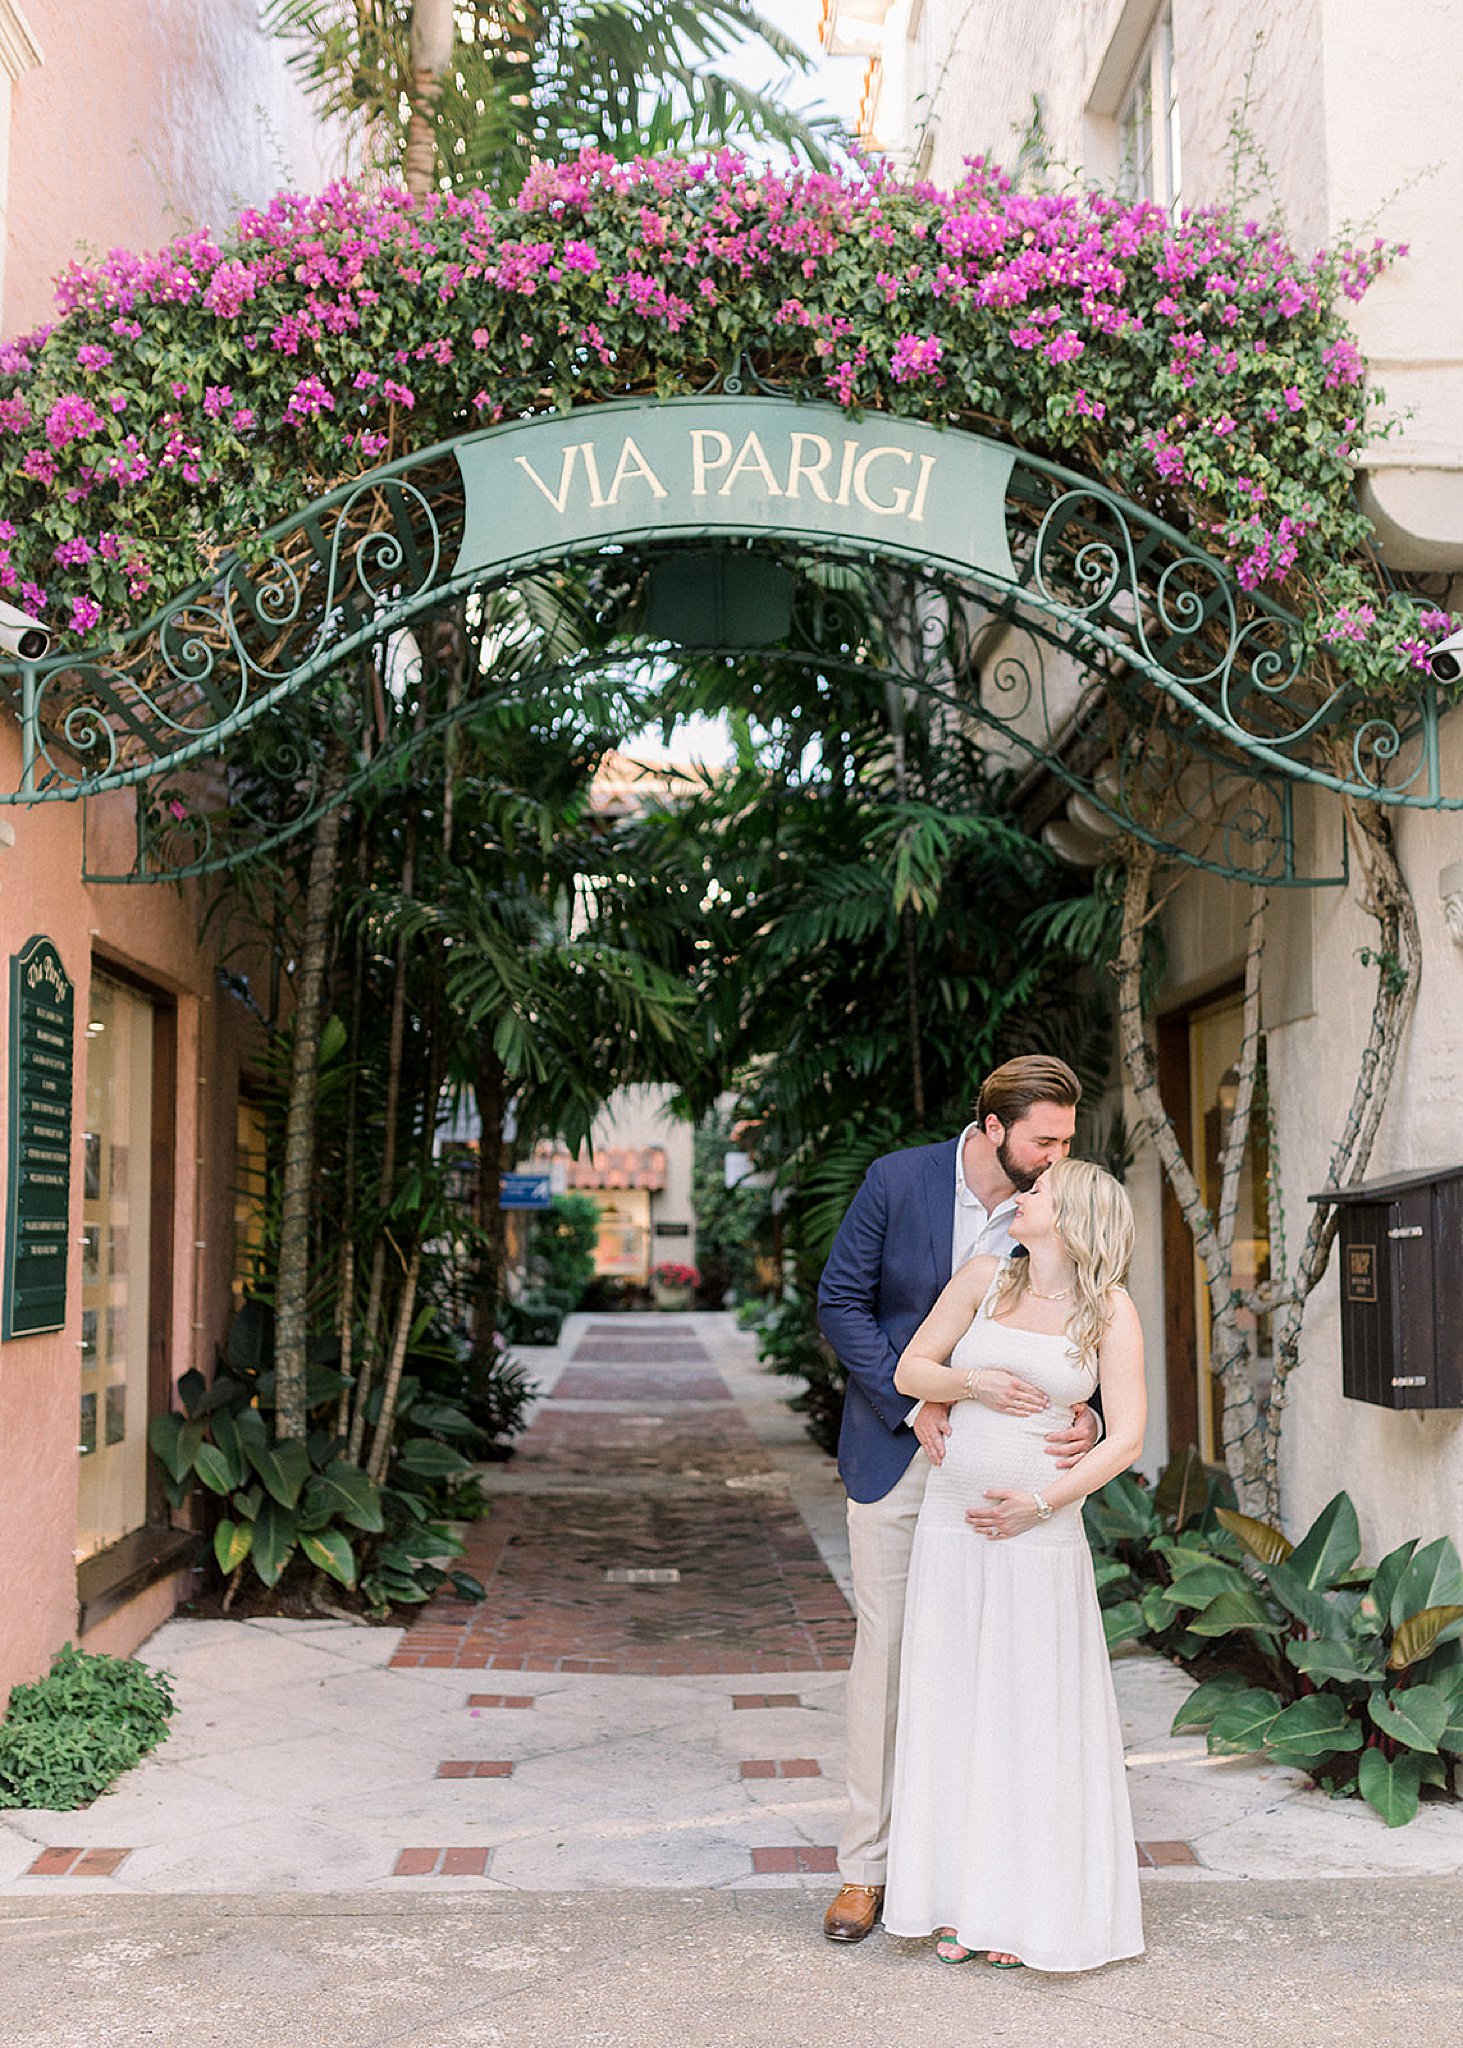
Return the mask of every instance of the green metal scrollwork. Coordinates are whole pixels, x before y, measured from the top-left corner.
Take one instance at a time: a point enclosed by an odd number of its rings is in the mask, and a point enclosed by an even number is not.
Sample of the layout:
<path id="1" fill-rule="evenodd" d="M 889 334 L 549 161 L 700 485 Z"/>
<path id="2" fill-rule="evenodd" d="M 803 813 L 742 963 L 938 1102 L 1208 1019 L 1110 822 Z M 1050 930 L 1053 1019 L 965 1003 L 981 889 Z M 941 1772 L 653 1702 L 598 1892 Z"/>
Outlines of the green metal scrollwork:
<path id="1" fill-rule="evenodd" d="M 700 530 L 700 544 L 752 545 L 804 566 L 810 557 L 868 565 L 912 615 L 938 620 L 906 654 L 884 652 L 894 681 L 937 697 L 1081 793 L 1099 814 L 1194 864 L 1282 883 L 1328 879 L 1295 874 L 1290 790 L 1300 783 L 1399 808 L 1463 809 L 1441 786 L 1437 693 L 1424 685 L 1405 714 L 1379 713 L 1340 737 L 1353 703 L 1313 660 L 1300 621 L 1237 583 L 1228 568 L 1151 513 L 1060 467 L 951 427 L 948 435 L 993 451 L 992 473 L 1007 477 L 999 510 L 1011 573 L 922 556 L 915 528 L 890 521 L 887 541 L 842 530 L 834 493 L 820 481 L 819 533 L 789 522 L 781 484 L 747 512 Z M 313 502 L 242 549 L 114 648 L 0 666 L 0 690 L 21 722 L 22 774 L 0 804 L 29 805 L 138 789 L 139 869 L 130 879 L 217 871 L 238 857 L 207 810 L 241 734 L 263 735 L 273 714 L 299 693 L 345 688 L 370 651 L 473 592 L 492 591 L 541 566 L 604 555 L 605 535 L 566 529 L 547 545 L 481 565 L 459 569 L 467 508 L 463 446 L 532 429 L 519 422 L 409 456 Z M 769 395 L 739 399 L 764 428 L 818 443 L 899 436 L 901 423 Z M 312 763 L 292 758 L 281 731 L 276 783 L 294 792 L 286 819 L 270 808 L 267 832 L 298 831 L 319 805 Z M 869 650 L 840 655 L 802 623 L 777 660 L 869 667 Z M 690 399 L 584 409 L 585 422 L 660 420 Z M 388 716 L 372 769 L 411 743 Z M 676 545 L 696 544 L 697 529 L 684 521 L 673 529 Z M 1061 704 L 1043 664 L 1060 656 Z M 269 777 L 268 748 L 254 753 L 256 772 Z M 624 658 L 644 650 L 632 635 L 619 645 Z M 218 809 L 239 815 L 236 789 Z M 647 515 L 646 549 L 660 543 Z"/>

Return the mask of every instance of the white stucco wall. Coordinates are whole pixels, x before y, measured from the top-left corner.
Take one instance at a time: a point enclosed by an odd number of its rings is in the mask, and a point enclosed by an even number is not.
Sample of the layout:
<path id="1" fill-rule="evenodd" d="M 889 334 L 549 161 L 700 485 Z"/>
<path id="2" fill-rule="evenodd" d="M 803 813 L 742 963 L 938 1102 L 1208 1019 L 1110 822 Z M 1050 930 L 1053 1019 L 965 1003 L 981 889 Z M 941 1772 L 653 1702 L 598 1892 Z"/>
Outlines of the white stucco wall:
<path id="1" fill-rule="evenodd" d="M 9 174 L 4 200 L 3 332 L 25 331 L 50 316 L 53 280 L 68 262 L 116 247 L 149 248 L 202 225 L 221 232 L 243 204 L 266 204 L 280 187 L 317 191 L 343 162 L 340 138 L 320 127 L 287 66 L 287 47 L 261 30 L 257 0 L 172 0 L 111 0 L 82 7 L 73 0 L 23 0 L 23 17 L 42 60 L 19 71 L 11 87 L 0 149 L 8 146 Z M 13 0 L 0 0 L 0 30 L 17 9 Z"/>
<path id="2" fill-rule="evenodd" d="M 1358 337 L 1391 404 L 1407 417 L 1361 488 L 1395 566 L 1463 570 L 1463 266 L 1457 259 L 1457 221 L 1463 217 L 1463 130 L 1449 111 L 1463 103 L 1463 0 L 1265 0 L 1172 0 L 1186 204 L 1241 199 L 1251 213 L 1277 216 L 1303 249 L 1352 234 L 1408 243 L 1410 252 L 1351 313 Z M 1160 0 L 896 0 L 885 23 L 880 142 L 911 157 L 942 186 L 957 182 L 966 156 L 983 152 L 1010 163 L 1038 102 L 1047 148 L 1073 175 L 1109 184 L 1117 171 L 1115 110 Z M 1376 935 L 1352 888 L 1276 896 L 1270 914 L 1264 995 L 1286 1233 L 1294 1247 L 1310 1222 L 1309 1195 L 1322 1186 L 1370 1020 L 1374 974 L 1359 957 Z M 1463 1414 L 1394 1414 L 1342 1398 L 1337 1280 L 1333 1271 L 1311 1303 L 1286 1426 L 1283 1466 L 1289 1524 L 1301 1528 L 1341 1485 L 1356 1499 L 1370 1556 L 1411 1535 L 1463 1534 Z M 1463 954 L 1448 940 L 1437 889 L 1440 870 L 1463 857 L 1463 817 L 1409 813 L 1398 821 L 1398 849 L 1421 916 L 1424 958 L 1421 999 L 1368 1176 L 1463 1161 Z M 1167 907 L 1168 1006 L 1194 1000 L 1241 972 L 1243 896 L 1238 888 L 1196 876 Z M 1153 1471 L 1165 1452 L 1159 1175 L 1149 1148 L 1129 1176 L 1140 1236 L 1132 1286 L 1149 1335 L 1151 1411 L 1144 1466 Z M 1335 802 L 1302 794 L 1298 808 L 1302 860 L 1318 871 L 1334 867 L 1341 827 Z M 1444 725 L 1444 786 L 1463 792 L 1463 712 Z M 1442 1312 L 1463 1314 L 1463 1274 Z M 1236 160 L 1233 131 L 1238 117 L 1250 138 Z"/>
<path id="3" fill-rule="evenodd" d="M 662 1146 L 666 1154 L 666 1186 L 651 1195 L 651 1265 L 667 1262 L 695 1264 L 695 1219 L 692 1196 L 694 1134 L 691 1125 L 669 1113 L 673 1090 L 664 1086 L 639 1086 L 617 1090 L 604 1114 L 593 1124 L 592 1148 Z M 667 1238 L 656 1235 L 657 1224 L 686 1222 L 690 1227 L 688 1235 Z"/>

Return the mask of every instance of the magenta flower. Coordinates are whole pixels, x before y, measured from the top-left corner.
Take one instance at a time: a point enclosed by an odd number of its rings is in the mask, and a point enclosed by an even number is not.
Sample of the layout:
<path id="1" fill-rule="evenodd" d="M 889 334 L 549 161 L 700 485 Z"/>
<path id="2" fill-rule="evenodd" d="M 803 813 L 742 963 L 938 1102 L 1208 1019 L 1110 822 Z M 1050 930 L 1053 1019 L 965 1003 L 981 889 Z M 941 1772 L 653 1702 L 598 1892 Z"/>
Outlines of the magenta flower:
<path id="1" fill-rule="evenodd" d="M 87 538 L 78 535 L 62 542 L 54 550 L 53 559 L 60 567 L 82 566 L 94 558 L 94 550 Z"/>
<path id="2" fill-rule="evenodd" d="M 103 345 L 95 343 L 85 343 L 77 350 L 76 361 L 81 369 L 89 371 L 104 369 L 114 361 L 113 353 Z"/>
<path id="3" fill-rule="evenodd" d="M 937 335 L 922 336 L 904 335 L 897 340 L 890 362 L 890 375 L 895 382 L 904 383 L 935 372 L 943 356 L 943 344 Z"/>
<path id="4" fill-rule="evenodd" d="M 330 391 L 318 377 L 312 375 L 301 378 L 292 391 L 287 407 L 287 415 L 297 419 L 313 417 L 323 412 L 334 412 L 335 400 Z"/>
<path id="5" fill-rule="evenodd" d="M 89 438 L 101 430 L 102 418 L 90 401 L 81 394 L 71 393 L 58 398 L 47 415 L 45 432 L 52 446 L 58 449 L 75 440 Z"/>
<path id="6" fill-rule="evenodd" d="M 83 595 L 72 599 L 69 629 L 73 634 L 84 635 L 95 627 L 101 616 L 100 606 L 91 597 Z"/>

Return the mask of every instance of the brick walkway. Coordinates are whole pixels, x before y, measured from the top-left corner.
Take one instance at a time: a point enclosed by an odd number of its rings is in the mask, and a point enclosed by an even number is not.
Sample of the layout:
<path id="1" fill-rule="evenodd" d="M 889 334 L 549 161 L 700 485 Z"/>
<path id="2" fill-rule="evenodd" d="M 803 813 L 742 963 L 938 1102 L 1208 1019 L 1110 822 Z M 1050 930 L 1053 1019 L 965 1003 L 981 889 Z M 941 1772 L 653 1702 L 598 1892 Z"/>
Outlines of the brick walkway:
<path id="1" fill-rule="evenodd" d="M 853 1618 L 762 1448 L 694 1334 L 645 1332 L 605 1323 L 588 1325 L 566 1369 L 524 1439 L 512 1471 L 524 1492 L 499 1495 L 488 1518 L 471 1528 L 464 1564 L 488 1589 L 481 1606 L 439 1598 L 408 1631 L 392 1663 L 399 1668 L 663 1675 L 818 1672 L 846 1669 L 852 1648 Z"/>

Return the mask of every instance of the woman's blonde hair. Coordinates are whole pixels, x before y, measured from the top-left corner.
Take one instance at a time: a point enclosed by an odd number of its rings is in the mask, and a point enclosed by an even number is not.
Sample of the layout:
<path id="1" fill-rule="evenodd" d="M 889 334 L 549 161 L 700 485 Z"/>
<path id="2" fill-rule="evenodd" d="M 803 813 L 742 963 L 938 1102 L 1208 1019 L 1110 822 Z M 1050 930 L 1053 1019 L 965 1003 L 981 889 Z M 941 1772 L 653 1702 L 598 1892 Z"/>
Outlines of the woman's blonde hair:
<path id="1" fill-rule="evenodd" d="M 1127 1191 L 1110 1173 L 1091 1162 L 1066 1157 L 1055 1162 L 1045 1174 L 1053 1199 L 1054 1227 L 1075 1266 L 1075 1307 L 1067 1332 L 1082 1367 L 1096 1371 L 1100 1344 L 1111 1316 L 1110 1291 L 1126 1282 L 1135 1242 L 1135 1226 Z M 1003 1270 L 992 1304 L 992 1315 L 1018 1300 L 1028 1286 L 1028 1260 L 1018 1257 Z"/>

